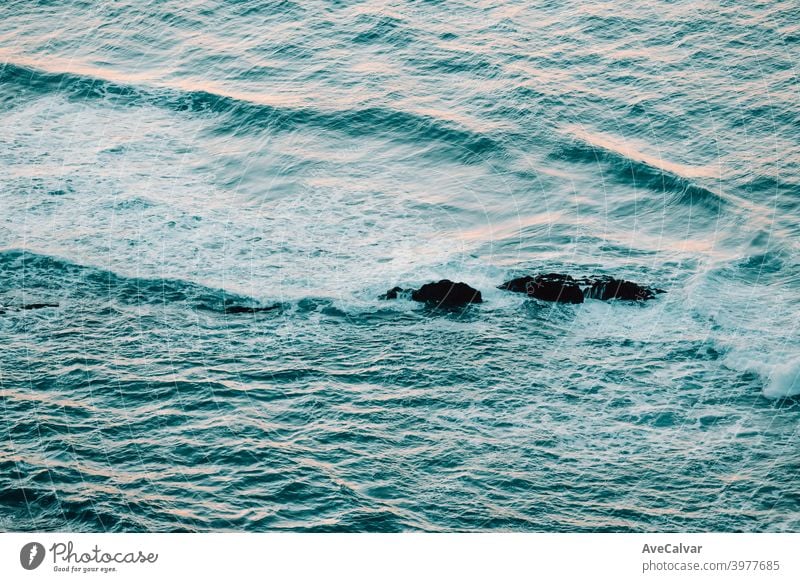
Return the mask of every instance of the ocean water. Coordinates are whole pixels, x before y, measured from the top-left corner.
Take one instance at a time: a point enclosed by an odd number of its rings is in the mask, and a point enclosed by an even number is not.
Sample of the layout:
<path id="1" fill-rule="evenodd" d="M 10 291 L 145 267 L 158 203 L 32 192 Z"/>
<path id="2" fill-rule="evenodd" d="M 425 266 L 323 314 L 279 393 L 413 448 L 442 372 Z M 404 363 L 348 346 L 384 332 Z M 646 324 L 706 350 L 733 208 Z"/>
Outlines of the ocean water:
<path id="1" fill-rule="evenodd" d="M 754 2 L 292 1 L 4 1 L 0 9 L 0 351 L 0 530 L 105 531 L 800 531 L 800 141 L 800 22 L 796 0 Z M 616 275 L 667 290 L 654 301 L 552 305 L 495 289 L 506 278 L 538 272 Z M 390 286 L 417 286 L 441 277 L 466 282 L 483 291 L 485 303 L 453 312 L 376 299 Z M 280 305 L 270 312 L 226 314 L 227 305 Z M 22 310 L 29 303 L 53 303 L 58 307 Z"/>

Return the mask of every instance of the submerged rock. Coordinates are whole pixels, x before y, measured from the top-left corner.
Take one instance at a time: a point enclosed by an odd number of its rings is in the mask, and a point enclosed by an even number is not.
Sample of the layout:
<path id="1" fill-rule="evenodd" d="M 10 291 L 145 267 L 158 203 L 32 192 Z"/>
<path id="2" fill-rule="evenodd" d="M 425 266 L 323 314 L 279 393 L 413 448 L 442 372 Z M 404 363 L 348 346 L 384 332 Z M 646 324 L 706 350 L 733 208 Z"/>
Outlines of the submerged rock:
<path id="1" fill-rule="evenodd" d="M 282 308 L 278 303 L 270 306 L 256 306 L 226 305 L 223 309 L 224 314 L 251 314 L 276 310 Z"/>
<path id="2" fill-rule="evenodd" d="M 4 306 L 0 305 L 0 314 L 5 314 L 9 310 L 15 311 L 18 310 L 37 310 L 47 308 L 55 308 L 60 306 L 55 303 L 29 303 L 15 306 L 13 305 Z"/>
<path id="3" fill-rule="evenodd" d="M 383 300 L 396 299 L 403 296 L 408 296 L 411 300 L 446 307 L 453 307 L 482 302 L 481 292 L 462 282 L 454 282 L 447 279 L 429 283 L 415 290 L 411 290 L 394 287 L 378 298 Z"/>
<path id="4" fill-rule="evenodd" d="M 210 301 L 206 301 L 196 304 L 196 308 L 205 311 L 209 311 L 229 315 L 252 314 L 281 310 L 284 306 L 280 303 L 275 303 L 271 305 L 260 305 L 246 304 L 246 300 L 241 301 L 237 300 L 226 299 L 221 305 L 215 302 Z"/>
<path id="5" fill-rule="evenodd" d="M 636 283 L 608 276 L 591 277 L 576 279 L 569 275 L 552 273 L 543 275 L 519 277 L 504 283 L 497 288 L 517 292 L 521 292 L 540 300 L 567 303 L 582 303 L 586 298 L 605 300 L 616 299 L 642 301 L 652 299 L 659 293 L 665 293 L 661 290 L 640 285 Z"/>

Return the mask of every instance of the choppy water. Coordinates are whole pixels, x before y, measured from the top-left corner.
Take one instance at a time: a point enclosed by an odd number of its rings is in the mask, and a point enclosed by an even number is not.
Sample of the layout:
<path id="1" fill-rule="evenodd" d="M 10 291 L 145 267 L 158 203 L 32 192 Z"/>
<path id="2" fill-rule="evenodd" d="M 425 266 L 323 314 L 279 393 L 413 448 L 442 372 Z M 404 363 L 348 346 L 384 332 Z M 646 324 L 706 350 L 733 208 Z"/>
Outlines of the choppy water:
<path id="1" fill-rule="evenodd" d="M 616 3 L 492 1 L 296 2 L 172 1 L 2 2 L 0 15 L 0 304 L 9 307 L 0 317 L 0 530 L 531 530 L 536 531 L 799 530 L 800 394 L 800 104 L 797 75 L 800 23 L 795 0 L 755 3 L 643 2 Z M 668 290 L 654 302 L 551 305 L 494 289 L 504 278 L 538 271 L 618 275 Z M 414 286 L 445 276 L 481 288 L 487 302 L 460 312 L 438 313 L 408 302 L 378 302 L 375 296 L 395 285 Z M 226 315 L 225 301 L 251 305 L 282 303 L 279 312 Z M 14 310 L 25 302 L 54 302 L 57 308 Z"/>

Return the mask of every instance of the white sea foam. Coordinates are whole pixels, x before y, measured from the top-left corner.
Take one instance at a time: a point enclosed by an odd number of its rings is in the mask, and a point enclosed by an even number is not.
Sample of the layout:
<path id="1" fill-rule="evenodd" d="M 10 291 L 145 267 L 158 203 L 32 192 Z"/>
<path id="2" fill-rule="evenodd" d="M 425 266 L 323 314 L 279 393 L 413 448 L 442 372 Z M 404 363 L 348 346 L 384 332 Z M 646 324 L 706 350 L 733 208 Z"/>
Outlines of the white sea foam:
<path id="1" fill-rule="evenodd" d="M 760 377 L 763 383 L 762 393 L 764 397 L 771 399 L 780 399 L 800 395 L 800 355 L 795 354 L 777 353 L 768 354 L 767 352 L 750 349 L 742 351 L 735 350 L 728 354 L 725 362 L 728 367 L 738 371 L 755 373 Z"/>
<path id="2" fill-rule="evenodd" d="M 772 399 L 796 396 L 800 394 L 800 356 L 795 358 L 773 366 L 766 385 L 763 390 L 764 396 Z"/>

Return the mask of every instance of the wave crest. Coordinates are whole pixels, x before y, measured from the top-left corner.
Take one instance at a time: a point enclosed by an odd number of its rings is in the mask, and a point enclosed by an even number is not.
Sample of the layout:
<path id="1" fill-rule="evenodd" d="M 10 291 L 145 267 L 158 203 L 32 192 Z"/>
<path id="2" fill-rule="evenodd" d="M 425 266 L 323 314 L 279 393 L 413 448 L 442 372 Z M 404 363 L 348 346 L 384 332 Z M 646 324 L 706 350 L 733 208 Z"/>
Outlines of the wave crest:
<path id="1" fill-rule="evenodd" d="M 136 85 L 138 79 L 122 77 L 116 80 L 82 72 L 52 71 L 8 62 L 0 67 L 0 87 L 10 87 L 7 93 L 0 88 L 0 99 L 6 103 L 25 102 L 33 95 L 57 93 L 79 100 L 97 98 L 112 99 L 121 104 L 135 104 L 146 103 L 176 111 L 218 114 L 218 130 L 225 132 L 240 132 L 244 129 L 255 130 L 291 131 L 303 126 L 344 133 L 351 136 L 378 135 L 397 141 L 416 143 L 421 141 L 449 145 L 460 160 L 469 160 L 476 156 L 484 156 L 503 149 L 501 141 L 487 134 L 435 116 L 381 106 L 368 106 L 346 109 L 329 109 L 316 107 L 280 105 L 257 101 L 254 96 L 193 87 L 183 87 Z"/>

